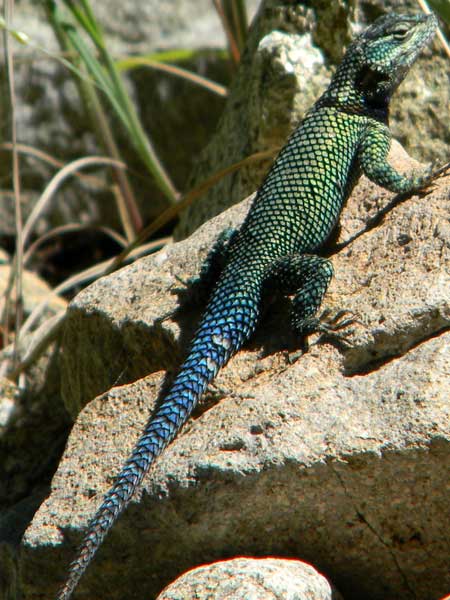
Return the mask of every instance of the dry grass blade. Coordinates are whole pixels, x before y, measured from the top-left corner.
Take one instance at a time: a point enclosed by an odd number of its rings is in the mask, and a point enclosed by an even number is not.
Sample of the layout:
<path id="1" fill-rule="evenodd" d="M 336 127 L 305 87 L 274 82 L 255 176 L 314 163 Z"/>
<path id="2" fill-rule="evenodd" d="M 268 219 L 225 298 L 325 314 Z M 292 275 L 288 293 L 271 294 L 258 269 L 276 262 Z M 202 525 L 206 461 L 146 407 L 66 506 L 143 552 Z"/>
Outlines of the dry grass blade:
<path id="1" fill-rule="evenodd" d="M 17 259 L 14 264 L 14 268 L 11 271 L 11 276 L 5 294 L 4 333 L 4 342 L 6 346 L 8 335 L 9 314 L 11 307 L 11 294 L 14 283 L 16 287 L 15 326 L 16 334 L 21 326 L 23 315 L 23 274 L 22 255 L 24 246 L 22 212 L 21 207 L 20 190 L 19 160 L 17 146 L 16 112 L 14 79 L 13 56 L 13 52 L 8 31 L 8 27 L 12 21 L 14 4 L 13 0 L 9 0 L 4 3 L 4 22 L 6 27 L 3 31 L 4 43 L 7 67 L 7 72 L 11 118 L 12 162 L 13 185 L 15 208 L 16 252 Z M 17 347 L 15 343 L 13 360 L 16 359 Z"/>
<path id="2" fill-rule="evenodd" d="M 17 143 L 15 146 L 18 153 L 32 156 L 59 169 L 65 166 L 65 162 L 41 150 L 25 144 Z M 92 175 L 77 172 L 73 174 L 86 184 L 87 184 L 96 189 L 104 189 L 105 185 L 104 181 L 100 178 Z M 11 151 L 14 145 L 10 142 L 5 142 L 0 145 L 0 150 Z"/>
<path id="3" fill-rule="evenodd" d="M 115 200 L 121 223 L 127 239 L 127 243 L 131 242 L 135 239 L 137 232 L 141 230 L 143 226 L 143 222 L 138 210 L 132 190 L 127 178 L 125 178 L 121 181 L 119 178 L 115 177 L 116 183 L 112 185 L 112 192 Z M 116 174 L 119 174 L 118 169 Z"/>
<path id="4" fill-rule="evenodd" d="M 248 21 L 246 9 L 245 0 L 233 0 L 227 7 L 234 25 L 235 38 L 241 53 L 245 46 L 248 30 Z"/>
<path id="5" fill-rule="evenodd" d="M 54 297 L 67 292 L 77 286 L 80 286 L 99 277 L 104 275 L 109 272 L 109 267 L 115 258 L 112 258 L 97 264 L 79 273 L 70 277 L 56 287 L 48 294 L 47 298 L 36 306 L 25 321 L 20 332 L 21 338 L 31 331 L 33 327 L 48 305 L 49 301 Z M 129 254 L 129 261 L 139 257 L 154 251 L 169 242 L 173 238 L 167 237 L 149 243 L 141 246 Z"/>
<path id="6" fill-rule="evenodd" d="M 212 0 L 221 21 L 223 28 L 227 37 L 229 48 L 234 64 L 238 65 L 240 61 L 240 51 L 234 34 L 232 28 L 231 24 L 227 17 L 226 11 L 224 9 L 223 4 L 223 0 Z"/>
<path id="7" fill-rule="evenodd" d="M 80 169 L 92 166 L 98 166 L 105 165 L 126 168 L 124 163 L 107 157 L 91 156 L 78 159 L 68 164 L 59 171 L 50 181 L 36 204 L 30 214 L 23 229 L 23 244 L 25 245 L 36 222 L 43 212 L 54 193 L 65 179 Z"/>
<path id="8" fill-rule="evenodd" d="M 67 233 L 80 232 L 88 230 L 94 230 L 103 233 L 111 238 L 121 246 L 127 246 L 127 240 L 122 236 L 109 227 L 92 225 L 76 224 L 69 224 L 57 227 L 56 227 L 37 239 L 32 243 L 24 254 L 23 260 L 24 266 L 28 263 L 32 256 L 40 245 L 49 240 L 57 236 L 66 234 Z"/>
<path id="9" fill-rule="evenodd" d="M 141 66 L 145 66 L 180 77 L 199 85 L 223 97 L 227 97 L 228 91 L 226 87 L 216 83 L 209 79 L 192 72 L 186 69 L 177 66 L 164 63 L 144 57 L 132 57 L 115 62 L 120 71 L 132 70 Z"/>

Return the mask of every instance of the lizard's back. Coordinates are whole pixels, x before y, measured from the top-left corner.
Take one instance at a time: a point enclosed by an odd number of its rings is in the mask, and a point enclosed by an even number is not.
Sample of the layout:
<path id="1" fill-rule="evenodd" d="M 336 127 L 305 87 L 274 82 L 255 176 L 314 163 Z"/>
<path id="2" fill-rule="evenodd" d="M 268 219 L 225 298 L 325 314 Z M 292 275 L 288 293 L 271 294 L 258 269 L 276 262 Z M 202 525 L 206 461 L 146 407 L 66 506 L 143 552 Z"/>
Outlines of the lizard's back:
<path id="1" fill-rule="evenodd" d="M 364 115 L 348 114 L 336 107 L 316 105 L 294 132 L 280 153 L 259 191 L 235 242 L 230 250 L 230 260 L 244 254 L 260 261 L 264 256 L 269 263 L 275 258 L 296 252 L 310 252 L 322 245 L 329 235 L 337 221 L 343 205 L 359 175 L 357 153 L 360 138 L 369 118 Z"/>

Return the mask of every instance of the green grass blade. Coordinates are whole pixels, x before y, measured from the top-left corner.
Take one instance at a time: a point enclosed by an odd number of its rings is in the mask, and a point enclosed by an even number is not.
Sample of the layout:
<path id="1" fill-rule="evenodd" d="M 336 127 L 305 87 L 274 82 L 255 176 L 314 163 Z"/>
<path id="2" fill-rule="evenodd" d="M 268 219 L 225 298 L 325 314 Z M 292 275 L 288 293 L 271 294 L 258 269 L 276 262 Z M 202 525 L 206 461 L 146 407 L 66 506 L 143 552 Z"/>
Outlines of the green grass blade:
<path id="1" fill-rule="evenodd" d="M 80 10 L 79 6 L 70 0 L 63 0 L 64 4 L 84 31 L 86 32 L 96 45 L 101 42 L 101 35 L 99 31 L 96 23 L 91 12 L 92 11 L 86 11 L 85 7 L 83 6 L 84 10 Z M 85 3 L 82 2 L 79 4 L 84 5 Z"/>
<path id="2" fill-rule="evenodd" d="M 106 47 L 101 29 L 96 20 L 88 0 L 81 0 L 76 8 L 70 0 L 65 0 L 65 3 L 79 23 L 90 37 L 99 53 L 100 61 L 95 57 L 81 38 L 71 29 L 71 40 L 91 73 L 100 83 L 113 107 L 129 134 L 130 139 L 144 164 L 153 177 L 157 185 L 171 204 L 175 203 L 178 197 L 178 193 L 158 157 L 150 140 L 142 126 L 134 106 L 127 92 L 119 72 Z"/>
<path id="3" fill-rule="evenodd" d="M 121 100 L 117 96 L 115 88 L 108 74 L 105 69 L 97 59 L 73 26 L 69 24 L 65 24 L 63 28 L 73 46 L 79 54 L 88 71 L 91 75 L 99 88 L 105 93 L 119 118 L 126 128 L 129 129 L 128 120 L 128 116 L 121 103 Z"/>

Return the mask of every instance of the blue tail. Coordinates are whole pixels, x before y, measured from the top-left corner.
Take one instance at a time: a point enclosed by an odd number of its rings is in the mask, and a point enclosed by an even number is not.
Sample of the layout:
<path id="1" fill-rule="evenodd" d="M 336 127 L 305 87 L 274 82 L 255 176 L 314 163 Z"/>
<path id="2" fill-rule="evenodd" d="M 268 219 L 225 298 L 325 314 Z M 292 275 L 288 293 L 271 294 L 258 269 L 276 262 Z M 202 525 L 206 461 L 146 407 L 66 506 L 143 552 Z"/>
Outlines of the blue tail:
<path id="1" fill-rule="evenodd" d="M 241 274 L 239 290 L 233 284 L 234 277 L 223 277 L 213 294 L 192 343 L 190 351 L 161 406 L 149 420 L 130 457 L 117 477 L 115 484 L 107 493 L 102 504 L 88 526 L 87 532 L 79 550 L 77 559 L 71 564 L 67 581 L 57 596 L 57 600 L 68 600 L 81 577 L 108 532 L 129 501 L 154 461 L 174 438 L 189 417 L 210 382 L 214 379 L 218 372 L 241 347 L 254 331 L 258 319 L 259 309 L 260 285 L 256 284 L 254 276 L 249 282 L 247 287 L 242 285 L 243 281 Z"/>

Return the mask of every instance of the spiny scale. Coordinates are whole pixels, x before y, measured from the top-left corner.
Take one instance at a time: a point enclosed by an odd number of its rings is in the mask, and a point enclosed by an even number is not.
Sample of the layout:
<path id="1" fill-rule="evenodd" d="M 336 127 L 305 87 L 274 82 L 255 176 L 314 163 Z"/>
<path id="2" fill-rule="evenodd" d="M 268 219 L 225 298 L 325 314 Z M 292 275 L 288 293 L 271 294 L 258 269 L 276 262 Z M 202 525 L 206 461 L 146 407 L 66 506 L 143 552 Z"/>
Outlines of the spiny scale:
<path id="1" fill-rule="evenodd" d="M 401 16 L 392 14 L 379 19 L 351 44 L 328 89 L 313 107 L 282 150 L 258 192 L 247 217 L 239 231 L 224 236 L 210 255 L 207 268 L 203 270 L 206 279 L 224 265 L 186 359 L 161 407 L 149 421 L 142 436 L 90 524 L 77 558 L 71 565 L 68 579 L 58 596 L 58 600 L 67 600 L 106 534 L 128 502 L 155 459 L 175 436 L 190 415 L 198 400 L 219 370 L 253 333 L 259 318 L 260 303 L 265 287 L 274 283 L 287 294 L 294 294 L 292 322 L 296 331 L 303 335 L 319 327 L 316 315 L 332 275 L 332 267 L 329 261 L 312 253 L 325 242 L 337 221 L 343 205 L 362 171 L 375 182 L 393 191 L 403 192 L 420 188 L 430 180 L 429 172 L 403 177 L 386 162 L 391 136 L 387 127 L 389 98 L 436 29 L 437 22 L 434 16 Z"/>

